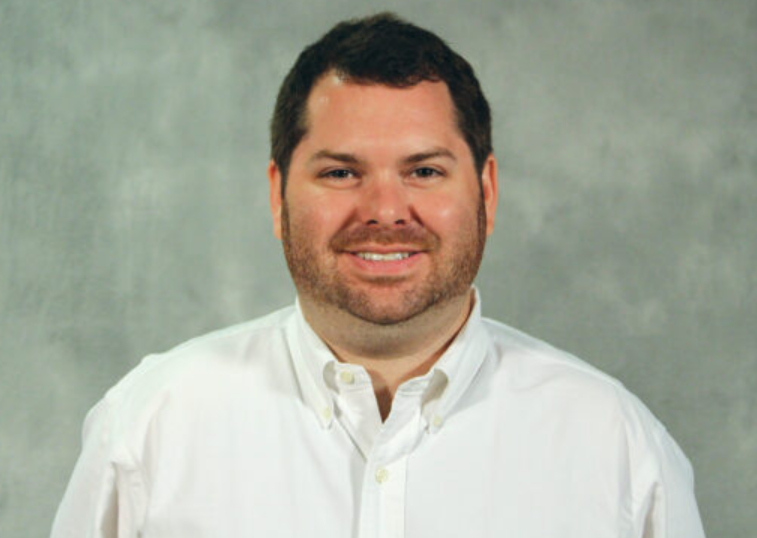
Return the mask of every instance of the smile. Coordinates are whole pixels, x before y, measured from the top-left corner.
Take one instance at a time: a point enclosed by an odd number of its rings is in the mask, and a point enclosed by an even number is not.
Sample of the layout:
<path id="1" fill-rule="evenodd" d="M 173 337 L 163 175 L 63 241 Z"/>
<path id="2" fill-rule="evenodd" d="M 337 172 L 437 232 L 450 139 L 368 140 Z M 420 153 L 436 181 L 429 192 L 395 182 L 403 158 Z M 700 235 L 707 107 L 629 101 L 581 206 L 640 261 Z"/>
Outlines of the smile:
<path id="1" fill-rule="evenodd" d="M 365 252 L 358 252 L 354 254 L 362 259 L 370 261 L 394 261 L 406 259 L 413 254 L 410 252 L 393 252 L 387 253 Z"/>

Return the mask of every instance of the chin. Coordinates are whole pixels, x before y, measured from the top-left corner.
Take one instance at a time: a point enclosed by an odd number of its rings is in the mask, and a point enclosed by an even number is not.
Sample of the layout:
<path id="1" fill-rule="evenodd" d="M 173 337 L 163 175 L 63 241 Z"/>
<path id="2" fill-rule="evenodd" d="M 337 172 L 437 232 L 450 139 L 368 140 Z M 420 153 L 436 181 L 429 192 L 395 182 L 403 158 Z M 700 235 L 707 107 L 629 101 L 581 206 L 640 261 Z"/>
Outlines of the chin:
<path id="1" fill-rule="evenodd" d="M 427 311 L 438 302 L 433 296 L 429 297 L 419 296 L 413 293 L 412 289 L 397 289 L 387 293 L 380 300 L 376 296 L 380 291 L 370 291 L 356 294 L 351 293 L 341 301 L 336 306 L 346 311 L 355 317 L 370 323 L 383 326 L 394 325 L 406 322 Z"/>
<path id="2" fill-rule="evenodd" d="M 367 312 L 360 311 L 358 312 L 349 312 L 354 316 L 365 322 L 381 326 L 388 326 L 397 325 L 408 321 L 416 316 L 417 314 L 402 312 L 379 312 L 375 311 Z"/>

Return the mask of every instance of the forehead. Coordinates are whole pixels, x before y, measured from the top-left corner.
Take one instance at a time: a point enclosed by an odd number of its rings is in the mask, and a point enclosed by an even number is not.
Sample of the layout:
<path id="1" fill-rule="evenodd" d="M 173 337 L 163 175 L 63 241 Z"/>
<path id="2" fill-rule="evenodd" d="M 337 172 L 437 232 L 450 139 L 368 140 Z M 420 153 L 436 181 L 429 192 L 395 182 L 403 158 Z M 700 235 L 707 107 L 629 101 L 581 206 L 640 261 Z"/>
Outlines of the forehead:
<path id="1" fill-rule="evenodd" d="M 425 102 L 438 107 L 446 112 L 452 112 L 453 105 L 449 91 L 445 82 L 422 81 L 414 85 L 401 87 L 369 82 L 364 83 L 351 80 L 331 71 L 322 76 L 314 85 L 308 97 L 308 111 L 313 113 L 328 107 L 338 107 L 348 109 L 352 106 L 359 106 L 375 100 L 384 101 L 390 108 L 393 104 L 400 108 Z"/>
<path id="2" fill-rule="evenodd" d="M 415 138 L 418 144 L 451 145 L 463 140 L 457 126 L 454 106 L 446 83 L 423 81 L 413 86 L 400 88 L 377 84 L 366 84 L 349 81 L 333 73 L 329 73 L 320 78 L 307 98 L 306 133 L 302 143 L 315 142 L 322 144 L 337 143 L 351 145 L 374 142 L 379 143 L 407 143 L 409 138 Z"/>

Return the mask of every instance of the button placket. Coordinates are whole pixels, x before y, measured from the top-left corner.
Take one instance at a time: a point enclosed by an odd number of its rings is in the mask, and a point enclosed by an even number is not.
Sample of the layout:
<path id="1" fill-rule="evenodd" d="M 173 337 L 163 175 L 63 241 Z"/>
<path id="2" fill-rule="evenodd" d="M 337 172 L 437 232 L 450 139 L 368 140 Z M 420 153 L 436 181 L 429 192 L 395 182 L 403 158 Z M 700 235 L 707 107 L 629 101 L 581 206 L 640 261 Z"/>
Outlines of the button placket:
<path id="1" fill-rule="evenodd" d="M 396 393 L 390 417 L 383 424 L 366 459 L 365 473 L 363 479 L 359 537 L 403 538 L 405 533 L 406 477 L 408 455 L 423 437 L 424 431 L 420 406 L 422 392 L 411 385 Z"/>
<path id="2" fill-rule="evenodd" d="M 403 538 L 405 533 L 406 477 L 408 454 L 423 435 L 418 396 L 406 394 L 395 399 L 396 406 L 377 439 L 371 455 L 368 468 L 372 470 L 372 479 L 373 483 L 372 494 L 377 504 L 373 508 L 378 527 L 375 535 L 384 538 Z"/>
<path id="3" fill-rule="evenodd" d="M 385 467 L 387 478 L 385 482 L 380 485 L 380 518 L 383 523 L 381 537 L 385 536 L 389 538 L 403 538 L 405 529 L 405 506 L 406 476 L 407 456 L 403 456 Z"/>

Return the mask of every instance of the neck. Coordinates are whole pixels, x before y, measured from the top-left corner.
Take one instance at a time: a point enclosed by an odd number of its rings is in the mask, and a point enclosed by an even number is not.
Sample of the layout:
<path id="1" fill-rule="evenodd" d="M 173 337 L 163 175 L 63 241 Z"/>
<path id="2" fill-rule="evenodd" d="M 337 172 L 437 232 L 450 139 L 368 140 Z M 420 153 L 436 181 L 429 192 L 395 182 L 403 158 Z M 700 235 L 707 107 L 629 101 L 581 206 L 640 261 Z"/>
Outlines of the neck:
<path id="1" fill-rule="evenodd" d="M 391 325 L 380 325 L 368 322 L 340 309 L 312 301 L 306 296 L 300 295 L 300 304 L 305 318 L 313 329 L 324 341 L 340 361 L 363 366 L 371 377 L 383 421 L 388 416 L 395 391 L 404 381 L 427 373 L 444 352 L 466 321 L 473 305 L 473 292 L 471 291 L 433 307 L 409 320 Z"/>

